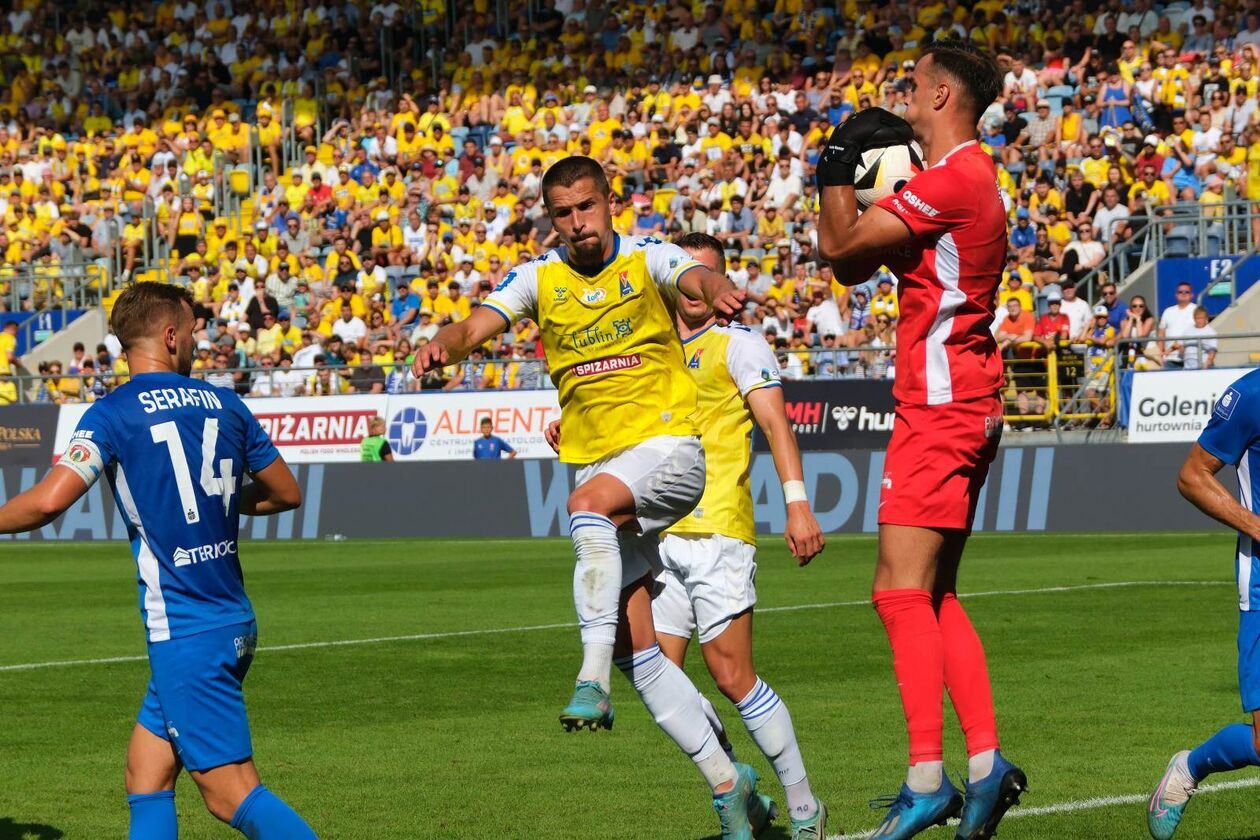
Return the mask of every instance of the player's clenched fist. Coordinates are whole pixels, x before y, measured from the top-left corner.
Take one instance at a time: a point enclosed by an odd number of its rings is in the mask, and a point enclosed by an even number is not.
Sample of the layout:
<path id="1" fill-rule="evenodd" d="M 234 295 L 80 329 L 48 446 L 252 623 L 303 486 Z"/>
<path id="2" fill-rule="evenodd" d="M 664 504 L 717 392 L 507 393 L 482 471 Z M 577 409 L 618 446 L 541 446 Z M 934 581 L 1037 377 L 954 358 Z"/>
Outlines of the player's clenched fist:
<path id="1" fill-rule="evenodd" d="M 417 350 L 413 363 L 413 373 L 417 378 L 430 371 L 445 367 L 450 364 L 450 355 L 447 347 L 442 342 L 432 341 Z"/>
<path id="2" fill-rule="evenodd" d="M 746 291 L 732 288 L 719 294 L 712 302 L 712 306 L 720 323 L 726 323 L 735 320 L 744 309 L 746 298 Z"/>
<path id="3" fill-rule="evenodd" d="M 808 503 L 787 504 L 787 520 L 784 536 L 789 548 L 798 561 L 798 566 L 805 566 L 824 549 L 825 541 L 820 526 L 810 509 Z"/>
<path id="4" fill-rule="evenodd" d="M 555 452 L 559 453 L 560 445 L 560 420 L 552 420 L 545 429 L 545 439 L 548 444 Z"/>
<path id="5" fill-rule="evenodd" d="M 825 148 L 816 167 L 816 175 L 819 187 L 836 186 L 852 186 L 855 181 L 857 165 L 862 153 L 870 149 L 909 144 L 913 138 L 913 132 L 909 124 L 902 118 L 882 108 L 874 107 L 859 112 L 831 131 Z"/>

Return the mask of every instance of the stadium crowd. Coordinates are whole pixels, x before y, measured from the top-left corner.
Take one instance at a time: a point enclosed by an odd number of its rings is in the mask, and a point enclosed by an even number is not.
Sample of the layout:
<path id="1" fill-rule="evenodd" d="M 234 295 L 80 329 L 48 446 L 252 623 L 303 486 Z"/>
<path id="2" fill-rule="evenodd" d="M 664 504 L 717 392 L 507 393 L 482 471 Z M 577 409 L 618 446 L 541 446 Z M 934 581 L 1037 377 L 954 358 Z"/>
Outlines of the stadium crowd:
<path id="1" fill-rule="evenodd" d="M 980 120 L 980 138 L 995 159 L 1012 229 L 994 333 L 1013 310 L 1021 337 L 1026 318 L 1064 312 L 1069 340 L 1090 340 L 1097 324 L 1085 298 L 1105 304 L 1113 337 L 1145 337 L 1158 327 L 1115 300 L 1115 279 L 1097 271 L 1111 252 L 1159 221 L 1175 201 L 1197 204 L 1211 218 L 1227 200 L 1260 196 L 1260 14 L 1237 3 L 1040 2 L 843 0 L 828 8 L 813 0 L 635 3 L 547 0 L 502 19 L 482 0 L 448 9 L 438 0 L 407 8 L 396 2 L 166 2 L 152 4 L 18 4 L 0 22 L 5 92 L 0 103 L 0 306 L 18 311 L 54 306 L 83 283 L 105 286 L 95 272 L 72 282 L 68 265 L 112 265 L 118 281 L 154 279 L 187 285 L 197 301 L 197 372 L 245 394 L 317 394 L 433 388 L 532 388 L 547 382 L 533 324 L 519 324 L 468 363 L 418 382 L 407 373 L 410 354 L 445 322 L 462 318 L 514 268 L 557 242 L 538 195 L 542 172 L 562 155 L 585 154 L 603 161 L 613 186 L 614 225 L 626 235 L 668 237 L 695 230 L 714 234 L 728 247 L 729 272 L 750 297 L 744 320 L 775 346 L 787 377 L 890 376 L 895 366 L 895 277 L 835 278 L 816 252 L 818 194 L 811 170 L 829 128 L 864 107 L 904 110 L 908 72 L 923 44 L 944 35 L 976 40 L 1000 56 L 1005 91 Z M 45 369 L 39 400 L 90 400 L 126 377 L 126 366 L 107 345 Z M 249 173 L 250 193 L 237 205 L 223 202 L 236 171 Z M 1154 340 L 1145 363 L 1177 362 Z M 146 224 L 162 245 L 145 264 Z M 12 348 L 0 348 L 0 374 L 13 369 Z"/>

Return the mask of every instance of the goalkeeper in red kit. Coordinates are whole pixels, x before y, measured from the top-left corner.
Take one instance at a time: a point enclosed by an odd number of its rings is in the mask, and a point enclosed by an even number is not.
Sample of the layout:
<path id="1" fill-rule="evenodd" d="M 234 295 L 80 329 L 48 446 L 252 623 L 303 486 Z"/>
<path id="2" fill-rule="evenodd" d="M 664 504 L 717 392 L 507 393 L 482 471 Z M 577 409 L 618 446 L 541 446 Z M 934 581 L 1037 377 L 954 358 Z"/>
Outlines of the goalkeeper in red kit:
<path id="1" fill-rule="evenodd" d="M 993 299 L 1004 267 L 1007 217 L 994 164 L 977 142 L 976 123 L 1002 90 L 995 61 L 969 44 L 951 41 L 929 45 L 909 76 L 909 100 L 904 120 L 882 109 L 863 110 L 832 131 L 816 170 L 822 196 L 818 248 L 840 278 L 865 279 L 884 264 L 898 277 L 899 318 L 894 427 L 885 463 L 879 507 L 879 551 L 872 601 L 889 637 L 909 735 L 909 776 L 873 838 L 907 838 L 962 812 L 957 838 L 988 838 L 1027 785 L 1024 772 L 1001 756 L 984 648 L 955 594 L 957 573 L 981 491 L 1002 432 L 1002 360 L 989 328 L 994 318 Z M 923 148 L 925 169 L 859 216 L 853 184 L 863 151 L 904 144 L 914 138 Z M 943 701 L 946 688 L 964 731 L 970 761 L 965 798 L 943 773 Z"/>

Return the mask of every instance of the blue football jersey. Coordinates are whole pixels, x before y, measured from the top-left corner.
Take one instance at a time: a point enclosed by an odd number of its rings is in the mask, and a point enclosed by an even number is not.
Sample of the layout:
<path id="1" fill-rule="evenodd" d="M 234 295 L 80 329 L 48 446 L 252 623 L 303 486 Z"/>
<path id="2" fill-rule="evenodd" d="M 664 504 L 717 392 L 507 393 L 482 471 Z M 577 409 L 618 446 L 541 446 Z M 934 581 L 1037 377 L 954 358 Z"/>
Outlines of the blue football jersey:
<path id="1" fill-rule="evenodd" d="M 1260 370 L 1254 370 L 1234 382 L 1218 400 L 1208 423 L 1198 440 L 1200 446 L 1219 460 L 1236 468 L 1241 506 L 1260 515 L 1260 502 L 1253 491 L 1260 481 Z M 1249 536 L 1240 533 L 1238 538 L 1236 564 L 1240 609 L 1244 611 L 1260 610 L 1260 549 Z"/>
<path id="2" fill-rule="evenodd" d="M 280 455 L 250 411 L 233 392 L 173 373 L 145 373 L 135 377 L 86 411 L 59 463 L 75 470 L 90 483 L 105 474 L 127 527 L 137 566 L 139 605 L 151 643 L 253 620 L 253 609 L 246 595 L 238 557 L 239 495 L 245 472 L 259 472 Z"/>

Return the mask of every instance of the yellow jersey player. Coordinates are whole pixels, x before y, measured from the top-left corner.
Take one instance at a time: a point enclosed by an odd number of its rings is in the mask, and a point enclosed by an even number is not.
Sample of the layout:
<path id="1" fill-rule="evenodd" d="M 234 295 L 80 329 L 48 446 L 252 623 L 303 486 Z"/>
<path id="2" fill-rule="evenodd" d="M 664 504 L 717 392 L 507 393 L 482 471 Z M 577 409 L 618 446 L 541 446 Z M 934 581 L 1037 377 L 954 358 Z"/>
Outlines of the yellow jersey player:
<path id="1" fill-rule="evenodd" d="M 720 691 L 734 703 L 751 736 L 773 766 L 786 791 L 793 840 L 822 840 L 825 836 L 826 810 L 812 793 L 788 709 L 773 689 L 759 678 L 753 664 L 752 647 L 756 537 L 750 486 L 751 438 L 754 421 L 766 436 L 785 495 L 787 516 L 784 539 L 802 567 L 824 548 L 824 537 L 807 501 L 799 449 L 786 413 L 777 360 L 761 334 L 738 325 L 718 326 L 714 312 L 703 301 L 678 299 L 677 322 L 689 368 L 698 388 L 699 424 L 706 456 L 706 489 L 697 508 L 666 531 L 660 548 L 664 569 L 657 582 L 662 586 L 652 606 L 660 646 L 669 659 L 681 667 L 693 632 L 698 632 L 702 655 Z M 726 273 L 722 243 L 705 234 L 692 232 L 675 242 L 713 270 Z M 720 722 L 708 702 L 704 703 L 722 743 L 730 749 Z"/>
<path id="2" fill-rule="evenodd" d="M 584 653 L 573 698 L 560 717 L 565 729 L 611 728 L 610 673 L 613 656 L 660 727 L 692 758 L 711 788 L 724 839 L 747 840 L 768 821 L 768 802 L 756 793 L 756 774 L 750 766 L 734 764 L 722 749 L 692 682 L 660 651 L 652 618 L 650 587 L 660 567 L 659 533 L 694 509 L 704 489 L 704 453 L 695 427 L 696 393 L 670 313 L 674 295 L 703 300 L 724 319 L 742 311 L 745 297 L 725 276 L 704 266 L 678 247 L 651 237 L 624 237 L 613 232 L 608 178 L 596 160 L 574 155 L 550 166 L 541 182 L 545 208 L 562 245 L 511 271 L 469 318 L 442 328 L 416 356 L 415 375 L 462 361 L 470 351 L 523 317 L 537 322 L 560 402 L 564 439 L 559 451 L 561 460 L 578 465 L 576 485 L 568 500 L 569 528 L 576 555 L 574 594 Z"/>

